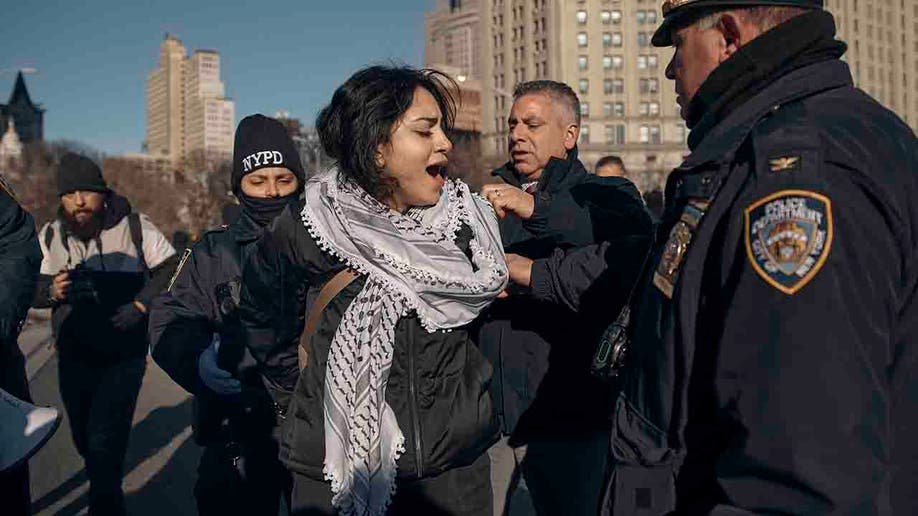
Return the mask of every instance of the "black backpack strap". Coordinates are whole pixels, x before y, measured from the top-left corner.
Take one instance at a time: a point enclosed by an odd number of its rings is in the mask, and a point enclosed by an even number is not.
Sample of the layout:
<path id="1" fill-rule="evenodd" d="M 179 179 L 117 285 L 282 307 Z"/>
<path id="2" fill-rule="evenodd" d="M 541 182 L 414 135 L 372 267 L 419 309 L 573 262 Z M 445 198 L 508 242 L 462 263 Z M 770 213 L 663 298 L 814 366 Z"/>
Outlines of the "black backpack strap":
<path id="1" fill-rule="evenodd" d="M 143 237 L 141 220 L 139 214 L 135 212 L 128 213 L 128 224 L 132 242 L 136 249 L 137 253 L 138 259 L 144 272 L 148 272 L 148 268 L 145 259 L 143 248 Z"/>
<path id="2" fill-rule="evenodd" d="M 53 222 L 48 224 L 47 225 L 44 234 L 44 243 L 46 248 L 50 251 L 54 236 Z"/>

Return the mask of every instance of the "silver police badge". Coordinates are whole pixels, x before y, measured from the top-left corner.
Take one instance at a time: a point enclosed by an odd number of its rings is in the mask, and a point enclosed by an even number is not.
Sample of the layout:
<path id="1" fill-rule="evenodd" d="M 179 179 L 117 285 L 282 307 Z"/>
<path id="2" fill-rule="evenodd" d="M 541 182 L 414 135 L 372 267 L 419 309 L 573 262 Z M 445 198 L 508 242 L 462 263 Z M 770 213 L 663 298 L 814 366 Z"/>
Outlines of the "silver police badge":
<path id="1" fill-rule="evenodd" d="M 833 236 L 833 224 L 830 200 L 826 196 L 807 190 L 783 190 L 767 196 L 749 205 L 745 210 L 745 240 L 747 256 L 756 273 L 770 285 L 788 295 L 795 294 L 812 279 L 823 265 L 829 253 Z"/>

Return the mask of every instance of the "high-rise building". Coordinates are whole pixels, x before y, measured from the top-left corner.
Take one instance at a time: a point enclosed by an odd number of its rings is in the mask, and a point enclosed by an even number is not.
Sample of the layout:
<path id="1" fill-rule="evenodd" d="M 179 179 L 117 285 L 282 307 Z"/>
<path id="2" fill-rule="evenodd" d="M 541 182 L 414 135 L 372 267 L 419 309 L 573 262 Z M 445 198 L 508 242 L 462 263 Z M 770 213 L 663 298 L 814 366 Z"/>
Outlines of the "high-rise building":
<path id="1" fill-rule="evenodd" d="M 460 177 L 472 185 L 480 185 L 488 171 L 480 161 L 481 153 L 481 78 L 482 56 L 480 10 L 482 0 L 438 0 L 434 11 L 425 14 L 425 66 L 444 72 L 452 78 L 458 87 L 457 95 L 458 111 L 450 138 L 453 144 L 453 150 L 448 168 L 450 175 Z"/>
<path id="2" fill-rule="evenodd" d="M 167 33 L 160 47 L 158 68 L 149 74 L 146 85 L 146 128 L 145 149 L 147 153 L 157 156 L 168 156 L 177 161 L 184 157 L 183 144 L 183 113 L 184 103 L 183 94 L 185 48 L 179 39 Z"/>
<path id="3" fill-rule="evenodd" d="M 159 67 L 149 74 L 146 86 L 146 114 L 147 118 L 145 148 L 147 153 L 154 156 L 167 156 L 176 164 L 198 157 L 208 160 L 219 160 L 228 158 L 232 154 L 235 111 L 234 103 L 225 96 L 225 88 L 220 78 L 220 58 L 217 52 L 209 50 L 197 50 L 188 58 L 185 48 L 178 38 L 167 34 L 160 48 Z"/>
<path id="4" fill-rule="evenodd" d="M 581 133 L 578 145 L 581 159 L 589 169 L 603 155 L 614 154 L 621 156 L 638 187 L 645 191 L 660 187 L 667 171 L 679 165 L 686 151 L 686 128 L 680 117 L 673 90 L 663 74 L 673 50 L 653 48 L 650 39 L 660 20 L 659 1 L 644 0 L 482 0 L 482 59 L 483 77 L 482 108 L 486 152 L 505 153 L 507 118 L 512 102 L 512 92 L 515 85 L 528 80 L 549 79 L 564 82 L 574 89 L 581 101 Z"/>
<path id="5" fill-rule="evenodd" d="M 914 0 L 826 0 L 826 7 L 836 18 L 838 38 L 848 43 L 848 50 L 843 58 L 848 62 L 856 85 L 903 118 L 914 130 L 918 131 L 918 3 Z"/>
<path id="6" fill-rule="evenodd" d="M 425 45 L 424 58 L 427 66 L 436 65 L 447 66 L 458 71 L 456 76 L 478 78 L 480 74 L 480 0 L 438 0 L 435 9 L 425 15 Z"/>
<path id="7" fill-rule="evenodd" d="M 234 103 L 226 98 L 224 85 L 220 78 L 220 59 L 217 52 L 209 50 L 195 50 L 193 55 L 185 60 L 184 99 L 184 151 L 187 158 L 199 153 L 205 158 L 218 160 L 231 158 L 233 146 L 234 124 Z"/>

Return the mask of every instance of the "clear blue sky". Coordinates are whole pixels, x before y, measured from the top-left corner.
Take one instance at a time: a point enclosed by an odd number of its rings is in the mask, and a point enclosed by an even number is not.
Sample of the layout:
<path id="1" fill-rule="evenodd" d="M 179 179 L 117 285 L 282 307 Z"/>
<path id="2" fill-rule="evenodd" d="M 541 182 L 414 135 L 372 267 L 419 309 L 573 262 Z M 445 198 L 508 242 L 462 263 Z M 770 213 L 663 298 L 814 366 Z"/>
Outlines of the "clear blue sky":
<path id="1" fill-rule="evenodd" d="M 194 0 L 74 1 L 40 0 L 5 3 L 0 53 L 0 102 L 7 102 L 16 75 L 8 70 L 34 66 L 40 73 L 25 77 L 32 99 L 45 107 L 45 137 L 49 140 L 63 138 L 81 141 L 107 153 L 138 152 L 144 135 L 144 89 L 147 75 L 157 64 L 159 46 L 166 31 L 180 37 L 189 53 L 196 48 L 216 49 L 221 55 L 222 75 L 228 94 L 235 100 L 237 118 L 259 111 L 270 116 L 281 109 L 310 123 L 343 79 L 366 64 L 394 60 L 417 66 L 423 61 L 423 13 L 433 8 L 436 0 L 264 0 L 237 3 Z"/>

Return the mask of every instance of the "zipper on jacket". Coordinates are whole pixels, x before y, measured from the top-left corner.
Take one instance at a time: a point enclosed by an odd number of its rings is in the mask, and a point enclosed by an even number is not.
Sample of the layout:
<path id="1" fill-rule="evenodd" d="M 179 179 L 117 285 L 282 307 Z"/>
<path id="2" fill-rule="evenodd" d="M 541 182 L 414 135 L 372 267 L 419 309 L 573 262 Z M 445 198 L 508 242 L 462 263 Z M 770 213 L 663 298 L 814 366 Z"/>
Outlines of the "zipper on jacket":
<path id="1" fill-rule="evenodd" d="M 417 394 L 415 378 L 415 372 L 413 342 L 414 335 L 409 330 L 407 347 L 408 359 L 409 401 L 409 411 L 411 415 L 414 437 L 417 477 L 422 479 L 423 473 L 423 464 L 420 427 L 417 404 Z"/>

